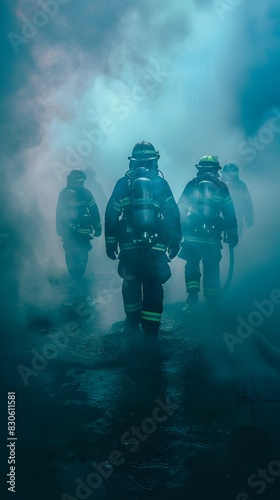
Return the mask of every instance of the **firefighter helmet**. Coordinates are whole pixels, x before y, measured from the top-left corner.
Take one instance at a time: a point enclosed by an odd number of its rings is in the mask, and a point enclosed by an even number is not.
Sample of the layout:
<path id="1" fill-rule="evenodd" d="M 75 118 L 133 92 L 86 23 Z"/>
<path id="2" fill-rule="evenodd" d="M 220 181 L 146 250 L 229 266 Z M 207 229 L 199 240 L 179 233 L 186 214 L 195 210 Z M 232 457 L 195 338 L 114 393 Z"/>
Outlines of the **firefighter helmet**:
<path id="1" fill-rule="evenodd" d="M 84 171 L 84 172 L 86 176 L 86 178 L 90 178 L 91 180 L 95 180 L 96 176 L 96 172 L 94 171 L 92 167 L 87 167 Z"/>
<path id="2" fill-rule="evenodd" d="M 223 169 L 223 173 L 231 175 L 231 174 L 235 175 L 239 173 L 239 167 L 237 163 L 228 163 L 224 165 Z"/>
<path id="3" fill-rule="evenodd" d="M 210 155 L 206 155 L 201 158 L 196 166 L 199 169 L 205 168 L 208 169 L 221 169 L 221 167 L 218 160 L 218 157 Z"/>
<path id="4" fill-rule="evenodd" d="M 151 143 L 143 141 L 136 144 L 133 149 L 130 157 L 128 157 L 129 160 L 140 161 L 158 160 L 160 156 L 158 151 L 156 151 L 154 147 Z"/>
<path id="5" fill-rule="evenodd" d="M 77 168 L 72 170 L 67 177 L 68 182 L 69 182 L 72 184 L 78 184 L 82 183 L 86 179 L 86 175 L 83 170 Z"/>

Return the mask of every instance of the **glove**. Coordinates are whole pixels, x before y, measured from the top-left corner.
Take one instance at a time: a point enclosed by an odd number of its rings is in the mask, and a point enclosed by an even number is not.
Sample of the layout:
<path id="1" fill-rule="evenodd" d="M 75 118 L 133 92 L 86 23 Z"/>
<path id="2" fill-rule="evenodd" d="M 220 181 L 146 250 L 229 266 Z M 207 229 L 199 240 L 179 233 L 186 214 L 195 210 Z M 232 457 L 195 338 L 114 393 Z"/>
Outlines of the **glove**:
<path id="1" fill-rule="evenodd" d="M 239 239 L 238 241 L 238 236 L 236 236 L 229 238 L 229 241 L 228 241 L 230 248 L 235 248 L 237 246 Z"/>
<path id="2" fill-rule="evenodd" d="M 112 260 L 116 260 L 118 255 L 118 248 L 117 243 L 111 243 L 107 245 L 106 246 L 106 252 L 108 257 Z"/>
<path id="3" fill-rule="evenodd" d="M 102 232 L 102 228 L 100 227 L 98 227 L 95 231 L 94 233 L 94 237 L 100 237 Z"/>
<path id="4" fill-rule="evenodd" d="M 179 252 L 180 248 L 180 244 L 178 243 L 173 243 L 168 246 L 168 256 L 170 260 L 171 260 L 176 257 L 176 256 Z"/>

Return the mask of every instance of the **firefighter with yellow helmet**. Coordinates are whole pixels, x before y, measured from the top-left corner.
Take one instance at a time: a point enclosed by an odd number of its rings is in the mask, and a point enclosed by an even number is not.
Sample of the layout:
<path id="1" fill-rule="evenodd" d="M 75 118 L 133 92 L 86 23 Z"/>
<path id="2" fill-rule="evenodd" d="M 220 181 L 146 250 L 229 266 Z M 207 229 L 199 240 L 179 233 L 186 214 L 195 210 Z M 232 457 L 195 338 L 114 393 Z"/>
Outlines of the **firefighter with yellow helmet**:
<path id="1" fill-rule="evenodd" d="M 180 212 L 183 235 L 182 249 L 179 256 L 186 261 L 185 270 L 185 279 L 187 294 L 187 309 L 192 310 L 199 299 L 198 294 L 200 290 L 200 280 L 202 275 L 200 269 L 201 261 L 203 268 L 203 290 L 204 298 L 211 302 L 220 296 L 220 266 L 222 243 L 222 233 L 226 232 L 227 241 L 232 249 L 238 244 L 238 232 L 234 205 L 227 186 L 219 178 L 220 165 L 217 157 L 210 155 L 204 155 L 196 165 L 197 175 L 186 186 L 178 202 Z"/>
<path id="2" fill-rule="evenodd" d="M 180 247 L 181 236 L 180 217 L 179 210 L 168 183 L 160 174 L 158 167 L 159 153 L 151 143 L 143 141 L 134 146 L 132 154 L 129 158 L 129 169 L 123 177 L 118 180 L 107 206 L 105 216 L 105 233 L 106 249 L 108 257 L 113 260 L 119 258 L 118 273 L 123 278 L 122 291 L 127 326 L 131 330 L 137 329 L 140 322 L 145 333 L 157 334 L 160 326 L 163 309 L 163 284 L 170 278 L 171 274 L 168 262 L 178 254 Z"/>

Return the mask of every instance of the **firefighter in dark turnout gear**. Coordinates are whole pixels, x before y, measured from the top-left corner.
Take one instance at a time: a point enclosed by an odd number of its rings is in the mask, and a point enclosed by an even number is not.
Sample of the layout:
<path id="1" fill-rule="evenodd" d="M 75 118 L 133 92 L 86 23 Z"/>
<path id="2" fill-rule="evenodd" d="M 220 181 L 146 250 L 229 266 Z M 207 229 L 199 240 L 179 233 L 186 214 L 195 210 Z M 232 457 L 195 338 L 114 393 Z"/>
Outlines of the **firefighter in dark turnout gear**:
<path id="1" fill-rule="evenodd" d="M 187 308 L 191 309 L 198 300 L 198 293 L 200 289 L 200 262 L 202 259 L 203 269 L 203 291 L 205 299 L 210 301 L 218 298 L 220 294 L 220 269 L 222 232 L 225 232 L 228 243 L 233 248 L 238 244 L 237 224 L 234 206 L 228 189 L 225 183 L 219 180 L 219 172 L 221 168 L 217 158 L 213 156 L 208 155 L 201 158 L 196 166 L 198 170 L 196 177 L 187 184 L 178 202 L 180 212 L 183 235 L 182 251 L 179 256 L 186 261 L 185 272 L 185 278 L 187 294 Z"/>
<path id="2" fill-rule="evenodd" d="M 238 226 L 239 239 L 242 235 L 244 227 L 248 228 L 253 226 L 254 222 L 254 213 L 252 200 L 247 186 L 239 177 L 239 167 L 237 163 L 228 163 L 223 167 L 221 180 L 223 180 L 227 185 L 229 189 L 235 208 Z"/>
<path id="3" fill-rule="evenodd" d="M 79 281 L 84 275 L 88 260 L 88 253 L 92 246 L 90 242 L 93 238 L 93 230 L 95 238 L 101 236 L 101 223 L 98 209 L 91 192 L 83 186 L 86 176 L 82 170 L 78 169 L 73 169 L 67 177 L 67 186 L 60 192 L 56 212 L 56 226 L 57 234 L 62 238 L 65 255 L 66 264 L 70 275 L 75 280 Z"/>
<path id="4" fill-rule="evenodd" d="M 158 164 L 159 154 L 151 144 L 143 141 L 134 146 L 130 160 L 129 169 L 124 176 L 117 182 L 107 206 L 105 216 L 105 231 L 106 249 L 108 257 L 115 260 L 120 249 L 118 270 L 119 274 L 123 279 L 122 292 L 128 327 L 135 328 L 141 323 L 144 331 L 148 333 L 157 333 L 161 323 L 161 317 L 163 309 L 163 284 L 170 278 L 171 274 L 168 262 L 176 256 L 180 249 L 181 233 L 179 210 L 167 181 L 159 175 Z"/>

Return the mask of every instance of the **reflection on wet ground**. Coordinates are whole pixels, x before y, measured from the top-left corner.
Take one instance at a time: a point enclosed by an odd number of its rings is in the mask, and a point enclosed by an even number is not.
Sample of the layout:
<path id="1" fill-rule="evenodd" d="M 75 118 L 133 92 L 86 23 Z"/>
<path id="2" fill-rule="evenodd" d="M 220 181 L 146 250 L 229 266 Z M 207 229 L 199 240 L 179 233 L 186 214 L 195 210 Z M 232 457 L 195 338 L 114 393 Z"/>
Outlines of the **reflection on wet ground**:
<path id="1" fill-rule="evenodd" d="M 9 363 L 9 389 L 12 382 L 18 394 L 17 403 L 18 418 L 17 433 L 19 437 L 17 479 L 19 498 L 24 500 L 43 499 L 136 499 L 169 498 L 197 500 L 211 499 L 222 500 L 247 500 L 257 498 L 262 492 L 262 499 L 280 499 L 280 479 L 279 414 L 280 410 L 279 373 L 263 356 L 254 338 L 249 339 L 231 355 L 223 339 L 223 332 L 233 330 L 234 320 L 223 307 L 210 308 L 203 304 L 194 316 L 187 315 L 182 309 L 183 303 L 166 304 L 160 338 L 145 337 L 143 332 L 128 332 L 123 324 L 119 281 L 116 276 L 108 275 L 87 281 L 87 287 L 75 294 L 67 294 L 59 281 L 53 283 L 54 288 L 59 286 L 63 299 L 56 309 L 46 311 L 33 309 L 29 311 L 27 326 L 20 330 L 13 345 L 13 363 Z M 260 478 L 258 470 L 270 467 L 268 476 Z M 250 484 L 247 478 L 256 473 Z"/>

